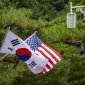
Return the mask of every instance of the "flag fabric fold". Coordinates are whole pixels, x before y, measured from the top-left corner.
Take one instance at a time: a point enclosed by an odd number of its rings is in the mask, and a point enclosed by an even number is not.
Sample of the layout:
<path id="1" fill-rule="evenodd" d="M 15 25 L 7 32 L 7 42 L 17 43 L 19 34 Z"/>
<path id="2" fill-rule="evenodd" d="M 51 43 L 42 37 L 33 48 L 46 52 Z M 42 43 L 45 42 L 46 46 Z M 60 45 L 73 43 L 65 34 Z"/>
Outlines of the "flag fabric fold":
<path id="1" fill-rule="evenodd" d="M 55 65 L 60 61 L 61 61 L 62 57 L 59 53 L 52 48 L 47 45 L 35 34 L 32 35 L 28 38 L 25 40 L 25 44 L 26 42 L 29 47 L 30 45 L 31 50 L 32 50 L 44 59 L 48 59 L 48 62 L 42 72 L 43 73 L 45 73 L 51 70 L 54 66 Z"/>
<path id="2" fill-rule="evenodd" d="M 49 60 L 45 59 L 42 58 L 31 50 L 29 46 L 20 38 L 12 32 L 10 31 L 8 31 L 6 35 L 5 42 L 4 43 L 9 46 L 12 46 L 15 52 L 15 53 L 19 58 L 20 59 L 26 63 L 29 68 L 34 74 L 38 74 L 38 73 L 42 72 L 42 71 L 47 63 L 48 61 Z M 3 43 L 2 49 L 3 49 L 4 45 Z"/>

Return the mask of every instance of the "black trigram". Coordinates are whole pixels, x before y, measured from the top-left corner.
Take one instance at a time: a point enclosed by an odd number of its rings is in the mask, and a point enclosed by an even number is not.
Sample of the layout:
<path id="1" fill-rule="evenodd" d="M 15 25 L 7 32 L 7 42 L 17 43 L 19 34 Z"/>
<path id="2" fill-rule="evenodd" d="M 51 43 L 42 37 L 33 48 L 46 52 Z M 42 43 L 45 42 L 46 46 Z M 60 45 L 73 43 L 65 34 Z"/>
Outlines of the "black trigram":
<path id="1" fill-rule="evenodd" d="M 33 61 L 28 65 L 32 68 L 37 65 L 35 61 Z"/>
<path id="2" fill-rule="evenodd" d="M 16 40 L 12 40 L 11 42 L 13 46 L 15 46 L 21 43 L 19 41 L 18 39 L 14 39 Z"/>
<path id="3" fill-rule="evenodd" d="M 8 47 L 9 50 L 12 51 L 13 51 L 13 48 Z"/>

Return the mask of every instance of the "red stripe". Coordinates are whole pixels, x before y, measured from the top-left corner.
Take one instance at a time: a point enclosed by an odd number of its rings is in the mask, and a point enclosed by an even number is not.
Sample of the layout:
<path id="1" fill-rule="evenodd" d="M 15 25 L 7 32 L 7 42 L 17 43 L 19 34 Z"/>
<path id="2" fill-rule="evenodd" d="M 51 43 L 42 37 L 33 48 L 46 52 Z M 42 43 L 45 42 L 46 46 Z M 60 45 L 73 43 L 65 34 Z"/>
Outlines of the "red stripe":
<path id="1" fill-rule="evenodd" d="M 44 69 L 41 73 L 41 75 L 45 75 L 46 74 L 46 70 Z"/>
<path id="2" fill-rule="evenodd" d="M 47 64 L 46 65 L 46 66 L 50 71 L 51 67 Z"/>
<path id="3" fill-rule="evenodd" d="M 51 51 L 52 49 L 55 53 L 55 55 L 56 53 L 61 60 L 62 58 L 62 57 L 58 52 L 51 48 Z"/>
<path id="4" fill-rule="evenodd" d="M 57 51 L 50 47 L 45 44 L 44 45 L 46 46 L 50 49 L 61 59 L 62 59 L 62 57 Z"/>
<path id="5" fill-rule="evenodd" d="M 41 53 L 47 60 L 48 58 L 48 60 L 52 65 L 53 67 L 55 65 L 50 58 L 45 55 L 47 54 L 44 54 L 41 50 L 37 49 L 37 51 Z"/>
<path id="6" fill-rule="evenodd" d="M 47 69 L 49 69 L 49 72 L 52 68 L 47 64 L 46 65 Z M 41 74 L 45 74 L 47 72 L 45 68 L 44 69 L 41 73 Z"/>
<path id="7" fill-rule="evenodd" d="M 51 52 L 45 48 L 45 47 L 41 45 L 41 47 L 53 58 L 56 62 L 60 61 L 51 53 L 53 52 Z M 49 50 L 50 48 L 45 45 Z M 52 51 L 53 51 L 53 50 L 52 49 Z M 57 56 L 58 56 L 58 55 L 57 54 Z"/>

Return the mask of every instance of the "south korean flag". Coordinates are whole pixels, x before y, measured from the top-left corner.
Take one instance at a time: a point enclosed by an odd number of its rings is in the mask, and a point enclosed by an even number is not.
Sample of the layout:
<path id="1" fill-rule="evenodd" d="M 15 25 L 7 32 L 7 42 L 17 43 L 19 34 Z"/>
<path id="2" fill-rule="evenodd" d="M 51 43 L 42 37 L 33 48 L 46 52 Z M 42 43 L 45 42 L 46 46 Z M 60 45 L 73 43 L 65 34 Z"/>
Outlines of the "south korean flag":
<path id="1" fill-rule="evenodd" d="M 45 66 L 48 62 L 48 60 L 42 58 L 33 52 L 27 44 L 20 38 L 12 32 L 10 31 L 8 31 L 7 36 L 8 36 L 8 40 L 11 44 L 14 50 L 15 50 L 15 54 L 23 61 L 25 62 L 31 71 L 32 72 L 35 74 L 37 74 L 41 72 L 44 68 Z"/>

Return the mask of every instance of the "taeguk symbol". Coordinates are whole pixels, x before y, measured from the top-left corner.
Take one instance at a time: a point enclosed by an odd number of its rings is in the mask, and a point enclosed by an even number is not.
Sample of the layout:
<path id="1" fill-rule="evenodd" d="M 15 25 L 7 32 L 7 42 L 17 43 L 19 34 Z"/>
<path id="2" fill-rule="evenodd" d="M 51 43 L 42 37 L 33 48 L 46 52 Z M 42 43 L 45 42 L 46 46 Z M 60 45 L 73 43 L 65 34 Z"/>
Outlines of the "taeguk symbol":
<path id="1" fill-rule="evenodd" d="M 32 54 L 33 53 L 29 52 L 31 51 L 26 48 L 20 48 L 16 50 L 16 54 L 21 60 L 26 61 L 29 59 L 30 59 L 30 58 Z"/>

